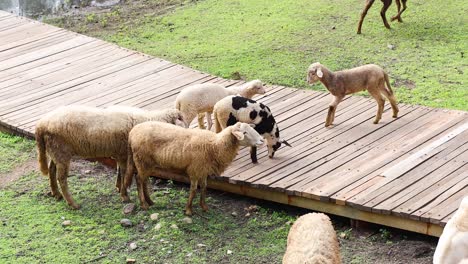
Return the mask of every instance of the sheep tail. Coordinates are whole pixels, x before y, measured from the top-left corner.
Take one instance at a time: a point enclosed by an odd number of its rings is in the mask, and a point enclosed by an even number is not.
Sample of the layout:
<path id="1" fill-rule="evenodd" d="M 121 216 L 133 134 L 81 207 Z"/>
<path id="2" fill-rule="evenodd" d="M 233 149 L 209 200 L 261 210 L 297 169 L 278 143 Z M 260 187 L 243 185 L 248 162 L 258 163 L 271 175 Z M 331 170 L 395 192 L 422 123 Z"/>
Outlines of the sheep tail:
<path id="1" fill-rule="evenodd" d="M 215 109 L 214 109 L 213 113 L 215 125 L 215 132 L 218 133 L 222 131 L 222 128 L 218 118 L 217 110 Z"/>
<path id="2" fill-rule="evenodd" d="M 393 91 L 391 87 L 389 79 L 388 74 L 384 72 L 384 76 L 386 84 L 387 89 L 390 95 L 393 95 Z"/>
<path id="3" fill-rule="evenodd" d="M 44 139 L 44 135 L 40 130 L 36 130 L 35 139 L 36 137 L 36 144 L 38 151 L 38 159 L 40 170 L 42 174 L 47 176 L 49 174 L 48 163 L 47 158 L 45 141 Z"/>

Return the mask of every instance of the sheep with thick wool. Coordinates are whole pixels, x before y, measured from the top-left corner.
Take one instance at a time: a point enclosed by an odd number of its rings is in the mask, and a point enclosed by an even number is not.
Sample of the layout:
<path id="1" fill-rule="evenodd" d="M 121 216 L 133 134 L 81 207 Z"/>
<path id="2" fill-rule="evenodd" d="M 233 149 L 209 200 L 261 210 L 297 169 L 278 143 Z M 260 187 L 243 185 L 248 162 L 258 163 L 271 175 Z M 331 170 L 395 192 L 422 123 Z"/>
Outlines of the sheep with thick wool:
<path id="1" fill-rule="evenodd" d="M 468 195 L 462 201 L 458 209 L 452 217 L 447 223 L 440 238 L 434 255 L 433 262 L 435 264 L 457 264 L 466 262 L 468 259 Z"/>
<path id="2" fill-rule="evenodd" d="M 175 107 L 182 112 L 188 127 L 193 120 L 198 114 L 198 124 L 199 128 L 204 129 L 204 122 L 203 120 L 205 112 L 208 125 L 208 130 L 211 130 L 212 124 L 211 114 L 214 106 L 218 101 L 227 96 L 239 94 L 240 95 L 247 98 L 251 98 L 257 94 L 264 94 L 265 90 L 261 81 L 259 80 L 253 80 L 240 86 L 230 87 L 226 88 L 220 84 L 210 83 L 197 84 L 183 89 L 179 94 L 176 99 Z"/>
<path id="3" fill-rule="evenodd" d="M 326 264 L 337 264 L 341 263 L 341 259 L 340 255 L 338 242 L 335 231 L 329 218 L 329 217 L 322 213 L 309 213 L 298 218 L 289 231 L 287 242 L 287 248 L 284 256 L 283 257 L 283 264 L 301 264 L 308 263 L 313 264 L 317 263 Z"/>
<path id="4" fill-rule="evenodd" d="M 393 112 L 393 118 L 397 117 L 399 111 L 395 97 L 391 88 L 388 76 L 382 68 L 376 65 L 372 64 L 365 65 L 351 69 L 333 72 L 318 62 L 309 65 L 307 76 L 307 82 L 310 84 L 320 81 L 334 97 L 332 102 L 329 107 L 328 113 L 325 124 L 325 128 L 333 124 L 337 106 L 344 98 L 347 95 L 368 89 L 369 94 L 377 101 L 378 109 L 374 123 L 376 124 L 381 120 L 385 102 L 385 97 L 389 99 Z"/>
<path id="5" fill-rule="evenodd" d="M 145 122 L 134 127 L 129 134 L 129 147 L 126 180 L 137 171 L 137 187 L 141 207 L 146 210 L 150 205 L 154 204 L 150 197 L 147 184 L 149 176 L 163 175 L 169 173 L 184 174 L 188 175 L 190 182 L 190 195 L 185 209 L 186 215 L 192 215 L 192 202 L 199 183 L 201 190 L 200 205 L 205 212 L 208 208 L 205 202 L 207 182 L 207 177 L 211 175 L 221 175 L 232 162 L 238 152 L 239 146 L 255 146 L 263 144 L 263 139 L 250 125 L 243 123 L 238 123 L 218 134 L 208 130 L 192 129 L 185 129 L 159 122 Z"/>
<path id="6" fill-rule="evenodd" d="M 49 176 L 51 194 L 58 199 L 64 198 L 71 207 L 78 209 L 79 205 L 75 203 L 69 191 L 67 180 L 69 171 L 70 161 L 73 156 L 79 156 L 85 158 L 101 158 L 110 157 L 115 159 L 121 171 L 126 171 L 127 157 L 128 134 L 135 125 L 143 122 L 155 120 L 186 127 L 181 112 L 173 108 L 160 111 L 147 111 L 131 108 L 118 107 L 107 109 L 101 109 L 84 106 L 65 106 L 51 112 L 39 120 L 36 125 L 35 134 L 38 153 L 39 166 L 42 173 Z M 119 174 L 116 183 L 116 188 L 125 195 L 127 186 L 123 186 L 124 182 Z M 57 180 L 60 185 L 62 194 L 58 190 Z M 48 155 L 51 160 L 48 166 Z"/>
<path id="7" fill-rule="evenodd" d="M 256 131 L 266 139 L 267 143 L 269 157 L 272 159 L 276 151 L 280 148 L 282 144 L 291 147 L 289 143 L 281 139 L 279 129 L 269 107 L 263 104 L 241 96 L 227 96 L 215 104 L 214 109 L 214 115 L 216 132 L 219 133 L 225 128 L 239 122 L 253 124 Z M 256 146 L 252 146 L 250 151 L 252 163 L 257 163 L 257 150 Z"/>

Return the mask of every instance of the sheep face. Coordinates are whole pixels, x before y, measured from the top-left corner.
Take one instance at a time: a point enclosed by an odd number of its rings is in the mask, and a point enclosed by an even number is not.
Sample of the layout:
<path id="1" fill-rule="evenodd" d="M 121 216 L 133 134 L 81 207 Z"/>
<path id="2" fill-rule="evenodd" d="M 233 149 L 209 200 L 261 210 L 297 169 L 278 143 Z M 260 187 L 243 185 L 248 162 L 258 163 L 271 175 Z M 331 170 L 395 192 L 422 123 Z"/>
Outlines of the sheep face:
<path id="1" fill-rule="evenodd" d="M 291 147 L 291 146 L 287 141 L 280 139 L 279 132 L 279 130 L 276 124 L 274 124 L 274 133 L 275 134 L 271 133 L 266 137 L 267 139 L 268 152 L 269 158 L 273 158 L 276 151 L 284 144 L 289 147 Z"/>
<path id="2" fill-rule="evenodd" d="M 233 126 L 232 130 L 232 134 L 239 140 L 239 144 L 243 146 L 261 146 L 264 144 L 264 140 L 262 136 L 250 125 L 245 123 L 238 122 Z"/>
<path id="3" fill-rule="evenodd" d="M 307 77 L 307 81 L 309 84 L 313 84 L 317 82 L 323 77 L 322 66 L 320 63 L 316 62 L 316 63 L 311 64 L 308 69 Z"/>
<path id="4" fill-rule="evenodd" d="M 186 123 L 183 115 L 182 112 L 176 109 L 168 109 L 167 112 L 167 116 L 169 120 L 167 120 L 167 123 L 174 124 L 174 125 L 186 128 L 189 126 Z"/>
<path id="5" fill-rule="evenodd" d="M 250 82 L 249 82 L 246 89 L 249 90 L 249 93 L 254 94 L 265 94 L 265 92 L 266 92 L 262 82 L 259 80 L 255 80 Z"/>

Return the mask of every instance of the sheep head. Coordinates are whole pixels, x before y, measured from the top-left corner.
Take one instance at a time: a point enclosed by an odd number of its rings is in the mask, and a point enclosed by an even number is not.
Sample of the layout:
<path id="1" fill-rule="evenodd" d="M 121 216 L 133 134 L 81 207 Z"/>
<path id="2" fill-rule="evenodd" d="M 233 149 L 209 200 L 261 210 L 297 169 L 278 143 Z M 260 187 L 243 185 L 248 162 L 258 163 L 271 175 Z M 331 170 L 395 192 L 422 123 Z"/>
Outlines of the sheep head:
<path id="1" fill-rule="evenodd" d="M 322 68 L 323 66 L 318 62 L 311 64 L 308 69 L 307 76 L 307 81 L 309 84 L 313 84 L 320 80 L 323 76 Z"/>
<path id="2" fill-rule="evenodd" d="M 266 92 L 263 83 L 259 80 L 253 80 L 243 85 L 243 87 L 241 91 L 240 90 L 240 95 L 242 96 L 250 99 L 251 98 L 256 94 L 265 94 Z"/>
<path id="3" fill-rule="evenodd" d="M 233 126 L 232 127 L 231 133 L 239 140 L 240 145 L 245 146 L 261 146 L 264 144 L 264 140 L 262 136 L 250 125 L 245 123 L 238 122 Z"/>

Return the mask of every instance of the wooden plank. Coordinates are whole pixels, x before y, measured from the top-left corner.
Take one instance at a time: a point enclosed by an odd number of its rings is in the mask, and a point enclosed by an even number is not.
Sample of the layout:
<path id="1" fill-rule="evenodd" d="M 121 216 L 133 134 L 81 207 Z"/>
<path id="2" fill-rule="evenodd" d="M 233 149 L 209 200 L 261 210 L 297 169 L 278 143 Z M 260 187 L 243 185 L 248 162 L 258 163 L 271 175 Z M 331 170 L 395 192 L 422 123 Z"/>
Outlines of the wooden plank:
<path id="1" fill-rule="evenodd" d="M 457 186 L 461 188 L 458 190 L 448 198 L 444 200 L 441 204 L 434 208 L 430 211 L 421 216 L 421 219 L 427 221 L 428 219 L 430 223 L 436 224 L 440 224 L 442 219 L 443 219 L 450 215 L 455 211 L 456 211 L 463 198 L 467 196 L 468 192 L 468 179 L 464 183 L 464 187 L 460 187 L 463 185 L 461 183 L 453 187 L 455 191 Z M 447 191 L 451 192 L 452 190 Z"/>

